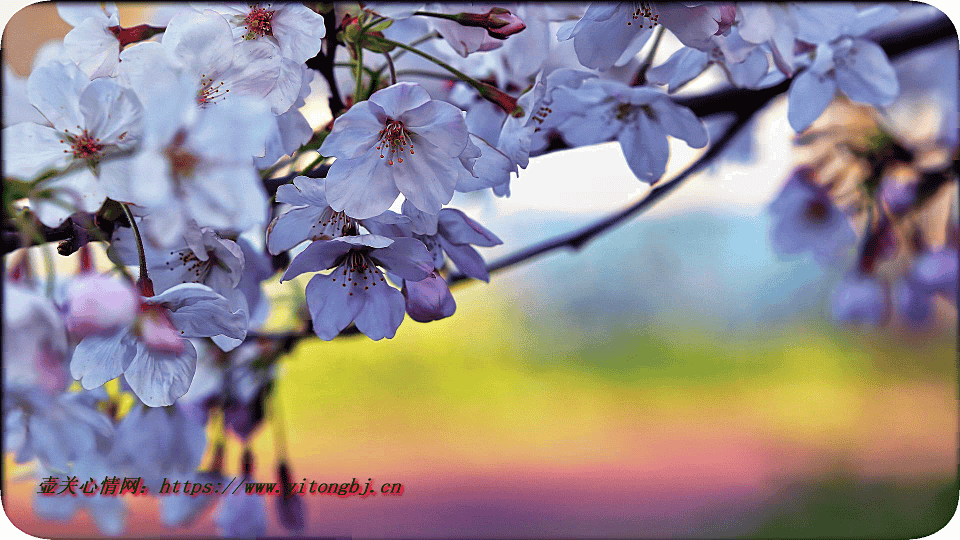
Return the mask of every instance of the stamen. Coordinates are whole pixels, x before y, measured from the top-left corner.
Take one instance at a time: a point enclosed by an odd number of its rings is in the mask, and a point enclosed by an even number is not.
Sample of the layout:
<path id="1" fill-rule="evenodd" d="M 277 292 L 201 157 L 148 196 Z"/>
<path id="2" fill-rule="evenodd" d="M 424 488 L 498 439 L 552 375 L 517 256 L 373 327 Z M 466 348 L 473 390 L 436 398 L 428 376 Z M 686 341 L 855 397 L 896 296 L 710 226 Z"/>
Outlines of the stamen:
<path id="1" fill-rule="evenodd" d="M 659 14 L 654 6 L 648 2 L 640 2 L 636 4 L 636 9 L 632 14 L 632 18 L 627 23 L 628 26 L 632 26 L 634 21 L 640 20 L 639 27 L 644 29 L 645 22 L 647 28 L 653 28 L 658 25 Z"/>
<path id="2" fill-rule="evenodd" d="M 67 133 L 65 139 L 71 143 L 70 150 L 64 150 L 65 153 L 71 153 L 75 159 L 95 159 L 99 157 L 104 147 L 99 138 L 95 138 L 88 134 L 87 130 L 83 129 L 79 136 L 74 137 Z"/>
<path id="3" fill-rule="evenodd" d="M 275 11 L 263 8 L 258 5 L 254 5 L 243 21 L 247 32 L 243 37 L 247 40 L 251 40 L 266 36 L 272 36 L 272 21 Z M 267 4 L 268 8 L 271 5 Z"/>
<path id="4" fill-rule="evenodd" d="M 378 144 L 375 149 L 380 150 L 380 158 L 387 158 L 387 165 L 391 166 L 395 163 L 393 158 L 395 154 L 401 154 L 397 156 L 397 163 L 403 163 L 403 153 L 408 151 L 411 156 L 414 154 L 414 144 L 409 132 L 406 131 L 402 122 L 392 119 L 388 119 L 385 126 L 379 133 Z"/>
<path id="5" fill-rule="evenodd" d="M 202 107 L 209 105 L 225 98 L 225 94 L 230 92 L 229 88 L 221 90 L 225 81 L 220 81 L 215 85 L 213 84 L 214 78 L 201 75 L 201 88 L 198 92 L 197 97 L 197 104 Z"/>

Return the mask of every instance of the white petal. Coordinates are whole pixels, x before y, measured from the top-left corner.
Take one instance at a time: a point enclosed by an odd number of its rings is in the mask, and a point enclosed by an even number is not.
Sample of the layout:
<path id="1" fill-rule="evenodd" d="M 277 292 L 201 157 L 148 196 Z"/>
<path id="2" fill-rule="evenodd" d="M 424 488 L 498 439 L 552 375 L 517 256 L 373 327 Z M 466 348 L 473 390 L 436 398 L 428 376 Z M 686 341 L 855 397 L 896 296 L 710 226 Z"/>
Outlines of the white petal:
<path id="1" fill-rule="evenodd" d="M 348 325 L 352 322 L 363 307 L 366 295 L 359 291 L 350 296 L 348 289 L 355 287 L 345 287 L 344 279 L 341 268 L 337 267 L 330 275 L 317 275 L 312 278 L 306 287 L 305 294 L 312 318 L 314 332 L 323 340 L 332 340 Z M 383 281 L 377 285 L 371 286 L 370 290 L 375 290 L 381 288 L 387 289 L 392 288 Z"/>
<path id="2" fill-rule="evenodd" d="M 837 85 L 851 100 L 876 106 L 883 106 L 888 105 L 894 101 L 899 93 L 899 83 L 895 72 L 882 48 L 870 41 L 859 39 L 854 41 L 849 53 L 845 55 L 843 64 L 838 64 L 836 71 L 836 79 Z"/>
<path id="3" fill-rule="evenodd" d="M 184 340 L 183 352 L 178 355 L 170 352 L 160 352 L 149 349 L 146 345 L 138 342 L 136 356 L 124 373 L 124 378 L 134 392 L 144 404 L 150 407 L 170 406 L 188 391 L 196 370 L 197 360 L 196 350 L 188 340 Z"/>
<path id="4" fill-rule="evenodd" d="M 791 126 L 798 133 L 807 129 L 823 112 L 832 100 L 836 89 L 836 84 L 832 78 L 819 76 L 808 71 L 804 71 L 793 80 L 789 90 L 788 119 Z"/>
<path id="5" fill-rule="evenodd" d="M 330 205 L 335 211 L 344 211 L 348 216 L 358 219 L 364 219 L 376 216 L 387 210 L 393 204 L 400 192 L 391 175 L 386 173 L 385 160 L 379 158 L 379 151 L 371 149 L 365 154 L 353 159 L 338 159 L 332 165 L 325 180 L 327 198 Z"/>
<path id="6" fill-rule="evenodd" d="M 329 269 L 339 257 L 351 249 L 351 245 L 347 243 L 329 240 L 314 241 L 291 261 L 281 280 L 286 281 L 306 272 L 312 272 Z"/>
<path id="7" fill-rule="evenodd" d="M 91 135 L 96 136 L 104 143 L 117 145 L 122 148 L 131 147 L 139 141 L 143 111 L 142 106 L 134 93 L 121 87 L 109 79 L 97 79 L 90 84 L 81 95 L 79 105 L 86 122 L 86 126 Z"/>
<path id="8" fill-rule="evenodd" d="M 80 71 L 78 67 L 72 64 L 63 64 L 54 62 L 35 68 L 28 79 L 28 93 L 31 103 L 59 130 L 79 131 L 78 127 L 82 125 L 83 121 L 79 106 L 79 98 L 82 92 L 90 82 L 88 76 Z"/>
<path id="9" fill-rule="evenodd" d="M 419 84 L 408 82 L 401 82 L 374 93 L 369 100 L 380 106 L 388 117 L 398 119 L 405 112 L 416 108 L 430 101 L 430 95 Z"/>
<path id="10" fill-rule="evenodd" d="M 650 106 L 657 114 L 657 122 L 667 134 L 685 141 L 691 148 L 703 148 L 708 143 L 708 136 L 702 121 L 688 108 L 677 104 L 667 97 L 653 102 Z"/>
<path id="11" fill-rule="evenodd" d="M 405 307 L 403 295 L 396 289 L 381 281 L 381 284 L 369 290 L 361 311 L 356 317 L 355 324 L 359 330 L 373 340 L 379 340 L 385 338 L 393 338 L 404 317 Z"/>
<path id="12" fill-rule="evenodd" d="M 657 181 L 664 174 L 669 155 L 669 148 L 666 136 L 659 124 L 651 120 L 641 113 L 638 117 L 638 125 L 623 129 L 618 138 L 625 158 L 631 170 L 640 180 L 651 184 Z"/>
<path id="13" fill-rule="evenodd" d="M 125 328 L 112 335 L 104 336 L 95 335 L 87 336 L 76 346 L 70 364 L 71 375 L 76 379 L 81 381 L 81 385 L 87 390 L 99 387 L 122 374 L 130 364 L 137 352 L 135 339 L 130 336 L 129 329 Z"/>
<path id="14" fill-rule="evenodd" d="M 64 135 L 50 127 L 24 122 L 2 129 L 3 159 L 3 174 L 31 181 L 42 172 L 49 170 L 61 170 L 67 167 L 72 160 L 72 156 L 69 152 L 69 145 L 64 140 Z"/>
<path id="15" fill-rule="evenodd" d="M 397 238 L 390 246 L 372 251 L 369 255 L 381 265 L 404 279 L 419 281 L 423 279 L 434 269 L 433 260 L 421 241 L 411 238 Z"/>

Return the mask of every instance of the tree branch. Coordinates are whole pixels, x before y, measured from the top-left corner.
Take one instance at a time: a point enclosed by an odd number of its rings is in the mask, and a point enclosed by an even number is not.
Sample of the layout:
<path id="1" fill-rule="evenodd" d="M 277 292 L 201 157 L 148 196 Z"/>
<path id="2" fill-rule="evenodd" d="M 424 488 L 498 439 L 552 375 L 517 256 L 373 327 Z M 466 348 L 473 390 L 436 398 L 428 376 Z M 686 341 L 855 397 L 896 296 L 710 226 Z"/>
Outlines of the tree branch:
<path id="1" fill-rule="evenodd" d="M 329 105 L 332 114 L 335 118 L 340 112 L 347 109 L 340 95 L 335 76 L 334 67 L 336 49 L 339 44 L 337 37 L 337 28 L 339 24 L 334 9 L 330 9 L 329 12 L 323 14 L 326 36 L 326 54 L 322 50 L 315 56 L 306 61 L 306 67 L 318 71 L 326 80 L 330 89 Z"/>

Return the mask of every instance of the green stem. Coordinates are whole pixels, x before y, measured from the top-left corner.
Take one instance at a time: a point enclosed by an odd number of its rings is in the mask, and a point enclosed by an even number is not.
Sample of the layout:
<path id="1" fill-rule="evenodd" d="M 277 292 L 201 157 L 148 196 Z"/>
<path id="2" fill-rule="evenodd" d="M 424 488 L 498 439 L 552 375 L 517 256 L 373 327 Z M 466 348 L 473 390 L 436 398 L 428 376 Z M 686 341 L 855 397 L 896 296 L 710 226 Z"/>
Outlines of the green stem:
<path id="1" fill-rule="evenodd" d="M 308 165 L 301 170 L 301 175 L 305 175 L 324 160 L 327 158 L 322 155 L 320 155 Z"/>
<path id="2" fill-rule="evenodd" d="M 400 70 L 397 72 L 397 76 L 410 76 L 430 78 L 438 79 L 446 81 L 453 81 L 457 80 L 441 73 L 413 69 L 409 70 Z"/>
<path id="3" fill-rule="evenodd" d="M 440 60 L 411 46 L 398 42 L 384 38 L 377 38 L 386 44 L 395 46 L 418 55 L 445 69 L 462 81 L 472 86 L 479 91 L 483 92 L 483 87 L 480 82 Z"/>
<path id="4" fill-rule="evenodd" d="M 363 48 L 357 45 L 356 50 L 356 70 L 355 75 L 356 79 L 356 83 L 354 100 L 354 104 L 361 102 L 362 84 L 363 62 Z"/>
<path id="5" fill-rule="evenodd" d="M 130 223 L 134 235 L 138 253 L 139 263 L 139 281 L 144 281 L 149 279 L 145 252 L 140 232 L 132 213 L 125 202 L 120 204 L 127 219 Z"/>

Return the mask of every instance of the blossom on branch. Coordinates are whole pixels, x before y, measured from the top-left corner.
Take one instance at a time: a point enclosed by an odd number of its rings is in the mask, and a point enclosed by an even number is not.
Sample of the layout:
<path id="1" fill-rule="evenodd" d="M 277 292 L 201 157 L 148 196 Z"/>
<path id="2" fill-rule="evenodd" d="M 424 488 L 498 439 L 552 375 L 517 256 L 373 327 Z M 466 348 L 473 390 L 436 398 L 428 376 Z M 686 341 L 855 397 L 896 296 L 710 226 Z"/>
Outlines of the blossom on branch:
<path id="1" fill-rule="evenodd" d="M 459 159 L 467 148 L 469 140 L 466 126 L 460 110 L 451 104 L 434 100 L 417 84 L 403 82 L 376 92 L 366 101 L 358 103 L 335 121 L 333 129 L 319 149 L 320 154 L 337 158 L 326 176 L 326 198 L 333 209 L 356 219 L 370 218 L 380 214 L 389 208 L 401 193 L 419 209 L 429 213 L 436 213 L 451 200 L 463 164 Z"/>
<path id="2" fill-rule="evenodd" d="M 316 274 L 306 286 L 307 303 L 313 320 L 314 331 L 322 340 L 331 340 L 352 322 L 366 335 L 374 340 L 393 337 L 403 318 L 405 301 L 401 293 L 387 283 L 381 267 L 405 279 L 419 281 L 427 277 L 433 269 L 432 259 L 421 242 L 411 238 L 392 239 L 372 234 L 315 241 L 292 260 L 282 279 L 287 280 L 305 272 L 333 269 L 330 274 Z"/>

